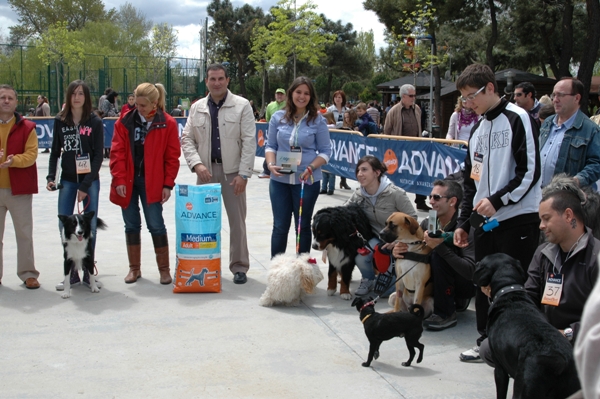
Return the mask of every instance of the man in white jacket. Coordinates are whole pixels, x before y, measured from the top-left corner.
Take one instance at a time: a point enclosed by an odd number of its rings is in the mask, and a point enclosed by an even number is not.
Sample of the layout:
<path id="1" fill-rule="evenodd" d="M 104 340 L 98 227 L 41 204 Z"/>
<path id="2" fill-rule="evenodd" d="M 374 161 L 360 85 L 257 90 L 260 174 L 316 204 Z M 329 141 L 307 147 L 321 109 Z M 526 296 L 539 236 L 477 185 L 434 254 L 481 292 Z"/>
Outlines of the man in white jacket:
<path id="1" fill-rule="evenodd" d="M 212 64 L 207 69 L 206 83 L 210 94 L 192 105 L 181 139 L 183 153 L 191 170 L 197 174 L 197 184 L 220 183 L 224 205 L 227 213 L 230 229 L 230 260 L 229 267 L 234 276 L 234 284 L 244 284 L 247 280 L 246 274 L 249 268 L 249 255 L 245 221 L 247 212 L 246 191 L 247 179 L 252 176 L 256 148 L 255 129 L 255 120 L 251 106 L 248 100 L 233 94 L 228 89 L 229 79 L 225 67 L 220 64 Z"/>

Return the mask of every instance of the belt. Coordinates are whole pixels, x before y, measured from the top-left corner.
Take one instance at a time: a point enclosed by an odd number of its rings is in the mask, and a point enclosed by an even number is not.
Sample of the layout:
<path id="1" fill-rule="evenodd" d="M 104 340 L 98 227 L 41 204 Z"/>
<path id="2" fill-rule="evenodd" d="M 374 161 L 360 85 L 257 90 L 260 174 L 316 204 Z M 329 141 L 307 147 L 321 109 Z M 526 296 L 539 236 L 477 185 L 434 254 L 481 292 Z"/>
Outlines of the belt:
<path id="1" fill-rule="evenodd" d="M 212 158 L 211 161 L 212 163 L 221 164 L 222 164 L 222 158 Z"/>

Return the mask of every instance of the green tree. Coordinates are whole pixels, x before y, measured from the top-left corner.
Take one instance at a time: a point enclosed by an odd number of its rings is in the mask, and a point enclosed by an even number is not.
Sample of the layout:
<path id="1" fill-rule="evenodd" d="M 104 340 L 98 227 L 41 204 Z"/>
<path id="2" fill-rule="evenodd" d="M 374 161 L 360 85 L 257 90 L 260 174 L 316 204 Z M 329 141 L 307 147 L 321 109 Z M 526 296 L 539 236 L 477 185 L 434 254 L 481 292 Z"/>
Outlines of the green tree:
<path id="1" fill-rule="evenodd" d="M 159 79 L 164 76 L 165 68 L 170 59 L 176 55 L 177 45 L 177 31 L 170 25 L 166 23 L 155 24 L 152 29 L 150 48 L 151 54 L 150 62 L 153 72 L 153 78 L 155 84 Z"/>
<path id="2" fill-rule="evenodd" d="M 11 7 L 18 16 L 18 20 L 19 24 L 10 28 L 12 35 L 19 38 L 26 38 L 32 36 L 39 36 L 45 32 L 58 21 L 64 22 L 67 30 L 72 31 L 81 30 L 89 21 L 100 21 L 112 18 L 116 11 L 113 9 L 106 11 L 102 0 L 8 0 Z"/>
<path id="3" fill-rule="evenodd" d="M 378 67 L 378 61 L 376 53 L 376 49 L 374 41 L 374 34 L 372 29 L 366 32 L 362 31 L 358 33 L 356 41 L 357 41 L 357 47 L 358 55 L 360 60 L 364 60 L 374 67 Z"/>
<path id="4" fill-rule="evenodd" d="M 317 8 L 310 0 L 297 8 L 294 0 L 280 0 L 277 6 L 271 8 L 271 13 L 274 19 L 268 26 L 259 28 L 253 42 L 260 47 L 265 44 L 268 63 L 275 66 L 284 66 L 291 57 L 293 61 L 294 77 L 296 77 L 296 61 L 304 61 L 314 66 L 320 65 L 320 60 L 325 57 L 325 46 L 336 39 L 335 35 L 323 33 L 323 19 L 313 10 Z"/>
<path id="5" fill-rule="evenodd" d="M 327 19 L 324 15 L 320 14 L 323 21 L 323 32 L 335 35 L 336 40 L 326 44 L 325 49 L 326 57 L 322 60 L 320 68 L 326 77 L 326 81 L 324 85 L 323 90 L 319 92 L 326 101 L 331 99 L 331 94 L 333 90 L 332 84 L 334 77 L 340 80 L 349 80 L 370 78 L 373 73 L 373 68 L 374 64 L 370 62 L 368 58 L 363 58 L 357 46 L 357 34 L 350 23 L 344 24 L 339 20 L 335 22 Z"/>
<path id="6" fill-rule="evenodd" d="M 240 87 L 240 91 L 242 95 L 247 96 L 245 84 L 245 78 L 248 73 L 254 69 L 252 62 L 249 56 L 251 52 L 251 38 L 254 27 L 264 19 L 264 14 L 261 8 L 258 7 L 254 8 L 247 4 L 241 7 L 234 8 L 229 0 L 213 0 L 207 8 L 208 15 L 213 18 L 214 23 L 210 28 L 211 34 L 215 34 L 222 38 L 224 43 L 224 58 L 235 60 L 237 65 L 237 76 Z"/>
<path id="7" fill-rule="evenodd" d="M 83 43 L 77 39 L 74 33 L 68 30 L 66 22 L 58 22 L 54 25 L 49 27 L 48 31 L 43 33 L 38 41 L 37 46 L 40 50 L 39 59 L 46 65 L 54 64 L 56 68 L 57 89 L 57 97 L 62 100 L 61 91 L 63 88 L 61 81 L 64 77 L 63 72 L 67 63 L 79 64 L 83 60 L 84 56 Z"/>

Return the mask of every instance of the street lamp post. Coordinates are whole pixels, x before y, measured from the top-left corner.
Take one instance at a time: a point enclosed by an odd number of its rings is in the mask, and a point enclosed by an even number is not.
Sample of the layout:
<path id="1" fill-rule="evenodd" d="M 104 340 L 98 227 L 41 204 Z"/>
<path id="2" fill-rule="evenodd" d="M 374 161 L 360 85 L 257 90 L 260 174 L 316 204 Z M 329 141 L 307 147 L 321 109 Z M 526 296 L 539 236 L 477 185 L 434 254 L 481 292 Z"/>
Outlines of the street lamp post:
<path id="1" fill-rule="evenodd" d="M 433 53 L 434 49 L 435 41 L 431 35 L 425 36 L 420 36 L 416 39 L 422 40 L 426 40 L 430 41 L 431 45 L 430 64 L 430 97 L 428 117 L 428 125 L 430 137 L 433 137 L 433 121 L 432 123 L 433 117 Z"/>

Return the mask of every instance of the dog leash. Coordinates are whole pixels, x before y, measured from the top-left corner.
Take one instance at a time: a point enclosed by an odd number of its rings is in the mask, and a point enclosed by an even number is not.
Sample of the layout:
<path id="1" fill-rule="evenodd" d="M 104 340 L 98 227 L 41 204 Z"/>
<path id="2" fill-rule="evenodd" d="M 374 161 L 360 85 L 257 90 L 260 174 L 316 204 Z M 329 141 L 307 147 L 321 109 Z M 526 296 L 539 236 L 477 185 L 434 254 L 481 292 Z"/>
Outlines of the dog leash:
<path id="1" fill-rule="evenodd" d="M 84 206 L 83 210 L 80 210 L 79 203 L 79 201 L 77 201 L 77 210 L 79 214 L 81 214 L 86 210 L 89 205 L 90 202 L 88 198 L 87 204 Z"/>
<path id="2" fill-rule="evenodd" d="M 393 282 L 388 285 L 382 292 L 383 293 L 388 292 L 386 291 L 400 280 L 414 268 L 420 263 L 416 263 L 411 267 L 404 273 L 400 276 Z M 378 294 L 375 298 L 363 306 L 363 308 L 369 304 L 370 303 L 375 304 L 380 297 Z"/>
<path id="3" fill-rule="evenodd" d="M 304 187 L 305 181 L 301 179 L 300 178 L 301 184 L 301 190 L 299 204 L 299 211 L 298 224 L 296 242 L 296 251 L 297 255 L 300 255 L 300 243 L 301 225 L 303 202 Z"/>

